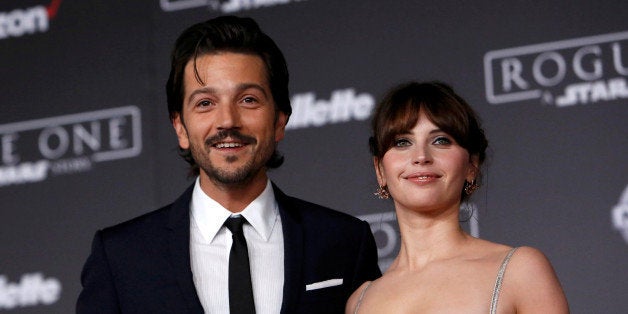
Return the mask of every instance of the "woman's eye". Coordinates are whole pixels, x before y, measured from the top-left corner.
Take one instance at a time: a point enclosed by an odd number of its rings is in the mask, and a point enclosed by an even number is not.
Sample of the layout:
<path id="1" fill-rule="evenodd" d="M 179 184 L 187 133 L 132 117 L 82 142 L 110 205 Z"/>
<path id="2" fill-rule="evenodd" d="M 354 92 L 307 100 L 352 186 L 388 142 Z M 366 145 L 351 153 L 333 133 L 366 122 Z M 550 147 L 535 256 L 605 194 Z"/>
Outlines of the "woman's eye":
<path id="1" fill-rule="evenodd" d="M 405 147 L 411 145 L 411 142 L 408 140 L 404 138 L 398 138 L 400 139 L 395 139 L 393 145 L 396 147 Z"/>
<path id="2" fill-rule="evenodd" d="M 447 145 L 452 144 L 452 142 L 449 138 L 442 136 L 440 136 L 435 139 L 434 139 L 433 143 L 437 145 Z"/>

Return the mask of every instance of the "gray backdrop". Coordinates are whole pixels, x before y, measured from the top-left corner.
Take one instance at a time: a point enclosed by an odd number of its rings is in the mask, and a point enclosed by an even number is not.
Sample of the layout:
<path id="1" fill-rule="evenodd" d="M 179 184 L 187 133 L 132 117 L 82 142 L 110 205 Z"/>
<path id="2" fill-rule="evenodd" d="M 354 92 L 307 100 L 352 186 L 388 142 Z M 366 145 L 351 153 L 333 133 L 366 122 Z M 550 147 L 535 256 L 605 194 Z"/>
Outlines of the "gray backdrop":
<path id="1" fill-rule="evenodd" d="M 624 1 L 497 1 L 259 0 L 171 0 L 133 1 L 5 0 L 0 3 L 0 272 L 0 313 L 71 313 L 80 288 L 79 276 L 95 230 L 135 217 L 172 201 L 193 181 L 186 178 L 187 166 L 176 154 L 176 139 L 167 117 L 164 87 L 169 69 L 169 52 L 178 33 L 190 24 L 226 13 L 254 17 L 283 50 L 289 63 L 294 114 L 280 149 L 286 157 L 285 165 L 271 173 L 272 179 L 286 192 L 369 220 L 379 245 L 381 266 L 385 269 L 398 248 L 398 236 L 391 202 L 377 200 L 372 194 L 376 185 L 367 143 L 371 109 L 387 88 L 409 79 L 448 81 L 480 113 L 490 141 L 490 155 L 485 170 L 484 185 L 471 201 L 476 216 L 463 226 L 475 235 L 498 243 L 539 247 L 550 258 L 563 285 L 573 313 L 625 313 L 628 290 L 628 170 L 626 155 L 628 148 L 628 4 Z"/>

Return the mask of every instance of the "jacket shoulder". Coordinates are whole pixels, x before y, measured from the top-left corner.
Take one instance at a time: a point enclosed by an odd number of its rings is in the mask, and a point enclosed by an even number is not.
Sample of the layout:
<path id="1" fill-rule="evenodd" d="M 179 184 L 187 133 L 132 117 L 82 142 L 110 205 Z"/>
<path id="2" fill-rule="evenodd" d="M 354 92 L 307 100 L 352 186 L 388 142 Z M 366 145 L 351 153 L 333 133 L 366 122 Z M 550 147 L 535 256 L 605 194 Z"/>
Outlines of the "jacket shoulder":
<path id="1" fill-rule="evenodd" d="M 104 239 L 123 237 L 132 237 L 153 236 L 157 234 L 163 234 L 164 228 L 168 228 L 178 224 L 184 225 L 189 223 L 189 204 L 193 186 L 190 186 L 178 199 L 171 203 L 155 210 L 146 213 L 131 219 L 103 229 L 99 232 Z"/>
<path id="2" fill-rule="evenodd" d="M 126 234 L 132 234 L 140 232 L 144 232 L 151 229 L 159 227 L 163 227 L 167 224 L 169 213 L 172 207 L 172 203 L 160 208 L 141 215 L 128 220 L 105 228 L 99 231 L 104 237 L 120 236 Z"/>
<path id="3" fill-rule="evenodd" d="M 306 221 L 332 222 L 338 224 L 344 224 L 362 226 L 365 222 L 356 217 L 344 212 L 324 206 L 291 196 L 283 195 L 281 199 L 278 199 L 280 206 L 284 210 L 290 215 L 298 217 Z"/>

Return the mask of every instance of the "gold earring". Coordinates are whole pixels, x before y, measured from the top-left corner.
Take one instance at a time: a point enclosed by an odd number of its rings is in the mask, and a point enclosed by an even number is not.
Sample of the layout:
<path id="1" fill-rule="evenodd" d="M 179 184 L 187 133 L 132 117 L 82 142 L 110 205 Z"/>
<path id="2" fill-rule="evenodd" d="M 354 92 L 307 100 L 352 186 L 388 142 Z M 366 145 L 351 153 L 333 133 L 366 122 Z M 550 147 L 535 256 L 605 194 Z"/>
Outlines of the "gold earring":
<path id="1" fill-rule="evenodd" d="M 388 190 L 387 191 L 387 186 L 379 186 L 374 194 L 375 195 L 380 199 L 388 199 L 390 198 L 390 194 Z"/>
<path id="2" fill-rule="evenodd" d="M 474 178 L 471 182 L 465 181 L 464 188 L 465 193 L 470 196 L 471 195 L 481 186 L 477 184 L 475 179 Z"/>

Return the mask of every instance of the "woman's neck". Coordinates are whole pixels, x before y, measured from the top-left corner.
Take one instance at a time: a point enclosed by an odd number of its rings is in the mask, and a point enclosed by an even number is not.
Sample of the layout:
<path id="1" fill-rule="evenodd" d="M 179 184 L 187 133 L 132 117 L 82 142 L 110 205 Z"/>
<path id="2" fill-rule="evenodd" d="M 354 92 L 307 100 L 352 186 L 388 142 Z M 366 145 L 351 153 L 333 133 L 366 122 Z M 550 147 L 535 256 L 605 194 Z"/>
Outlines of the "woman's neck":
<path id="1" fill-rule="evenodd" d="M 438 211 L 422 212 L 415 211 L 397 210 L 397 215 L 401 237 L 401 244 L 400 251 L 394 263 L 397 267 L 401 267 L 405 269 L 419 269 L 436 260 L 447 259 L 459 255 L 464 244 L 473 238 L 463 231 L 459 222 L 459 212 L 458 207 Z"/>

